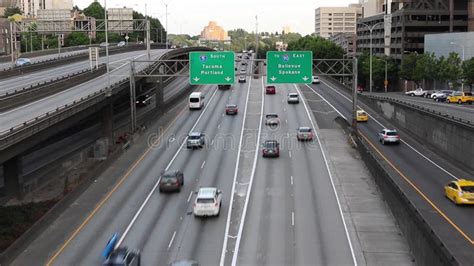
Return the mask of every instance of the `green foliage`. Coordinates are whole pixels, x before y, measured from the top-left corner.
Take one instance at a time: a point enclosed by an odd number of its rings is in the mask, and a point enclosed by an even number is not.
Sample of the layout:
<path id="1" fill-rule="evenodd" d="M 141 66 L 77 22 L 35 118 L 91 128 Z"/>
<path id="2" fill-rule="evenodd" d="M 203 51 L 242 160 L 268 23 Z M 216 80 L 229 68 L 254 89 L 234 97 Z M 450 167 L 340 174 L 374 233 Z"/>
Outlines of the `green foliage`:
<path id="1" fill-rule="evenodd" d="M 4 12 L 3 16 L 1 17 L 5 18 L 9 18 L 7 17 L 17 14 L 22 14 L 21 9 L 18 7 L 7 7 Z"/>
<path id="2" fill-rule="evenodd" d="M 104 19 L 104 9 L 99 2 L 93 2 L 87 7 L 83 10 L 84 14 L 87 16 L 93 17 L 97 19 Z"/>
<path id="3" fill-rule="evenodd" d="M 472 87 L 474 83 L 474 58 L 471 58 L 471 59 L 464 61 L 462 65 L 463 75 L 462 75 L 465 84 L 470 86 L 472 92 Z"/>
<path id="4" fill-rule="evenodd" d="M 66 37 L 65 42 L 65 46 L 72 46 L 85 45 L 89 44 L 89 38 L 87 34 L 82 32 L 72 32 Z"/>
<path id="5" fill-rule="evenodd" d="M 451 52 L 449 55 L 440 67 L 444 76 L 446 80 L 452 84 L 453 84 L 453 87 L 457 87 L 460 83 L 458 81 L 462 74 L 461 61 L 460 57 L 457 53 Z"/>
<path id="6" fill-rule="evenodd" d="M 40 218 L 56 203 L 55 199 L 54 200 L 36 203 L 31 203 L 23 205 L 17 206 L 0 207 L 0 252 L 4 251 L 10 245 L 20 236 L 27 230 Z"/>
<path id="7" fill-rule="evenodd" d="M 307 50 L 313 52 L 313 59 L 333 59 L 342 58 L 344 53 L 343 49 L 339 46 L 332 42 L 326 39 L 319 37 L 313 37 L 308 35 L 302 38 L 301 38 L 296 41 L 288 42 L 288 50 Z"/>
<path id="8" fill-rule="evenodd" d="M 401 67 L 400 72 L 400 77 L 406 80 L 418 82 L 421 80 L 416 78 L 420 75 L 415 75 L 415 70 L 417 61 L 419 57 L 417 53 L 411 53 L 407 55 L 404 55 L 403 58 Z"/>

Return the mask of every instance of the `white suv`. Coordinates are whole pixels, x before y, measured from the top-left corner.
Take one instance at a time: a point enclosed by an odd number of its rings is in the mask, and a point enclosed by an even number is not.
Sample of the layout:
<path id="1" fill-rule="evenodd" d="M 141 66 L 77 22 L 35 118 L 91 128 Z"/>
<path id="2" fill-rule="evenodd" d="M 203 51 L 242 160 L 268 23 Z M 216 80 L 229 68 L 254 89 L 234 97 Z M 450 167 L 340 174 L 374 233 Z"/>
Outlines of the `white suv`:
<path id="1" fill-rule="evenodd" d="M 290 104 L 298 104 L 299 102 L 299 97 L 297 93 L 289 93 L 288 96 L 287 102 Z"/>
<path id="2" fill-rule="evenodd" d="M 220 212 L 221 203 L 222 199 L 222 192 L 216 188 L 210 187 L 205 187 L 199 189 L 193 208 L 193 212 L 194 216 L 218 216 Z"/>

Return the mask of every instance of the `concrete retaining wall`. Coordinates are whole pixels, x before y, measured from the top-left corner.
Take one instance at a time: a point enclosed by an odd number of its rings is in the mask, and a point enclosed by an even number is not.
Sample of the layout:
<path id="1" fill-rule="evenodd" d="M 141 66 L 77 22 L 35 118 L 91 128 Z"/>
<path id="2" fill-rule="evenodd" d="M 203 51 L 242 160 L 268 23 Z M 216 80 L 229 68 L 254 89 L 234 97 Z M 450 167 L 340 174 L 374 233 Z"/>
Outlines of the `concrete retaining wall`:
<path id="1" fill-rule="evenodd" d="M 385 117 L 392 123 L 408 132 L 422 144 L 441 156 L 463 167 L 464 169 L 474 171 L 474 125 L 465 124 L 439 115 L 399 103 L 386 100 L 369 97 L 361 95 L 360 100 L 374 110 Z"/>

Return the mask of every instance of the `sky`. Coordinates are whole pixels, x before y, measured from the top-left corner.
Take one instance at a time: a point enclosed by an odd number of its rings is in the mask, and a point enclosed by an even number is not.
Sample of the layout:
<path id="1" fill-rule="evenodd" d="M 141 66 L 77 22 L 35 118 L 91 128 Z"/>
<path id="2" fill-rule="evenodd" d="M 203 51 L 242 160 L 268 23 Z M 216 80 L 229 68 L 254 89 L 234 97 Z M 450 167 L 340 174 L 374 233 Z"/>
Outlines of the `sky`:
<path id="1" fill-rule="evenodd" d="M 209 21 L 215 21 L 227 31 L 233 29 L 242 28 L 250 32 L 255 32 L 256 24 L 255 16 L 258 15 L 258 31 L 261 32 L 281 32 L 284 26 L 290 26 L 293 32 L 297 32 L 303 35 L 314 33 L 314 17 L 315 9 L 319 7 L 347 6 L 351 3 L 358 3 L 358 0 L 242 0 L 238 1 L 234 0 L 136 0 L 132 2 L 135 4 L 130 4 L 131 0 L 107 0 L 107 7 L 130 7 L 144 14 L 146 3 L 148 15 L 159 18 L 166 27 L 165 18 L 165 3 L 168 3 L 168 32 L 174 34 L 183 34 L 198 35 Z M 73 0 L 74 4 L 83 9 L 93 2 L 92 0 Z M 105 0 L 98 0 L 103 6 Z"/>

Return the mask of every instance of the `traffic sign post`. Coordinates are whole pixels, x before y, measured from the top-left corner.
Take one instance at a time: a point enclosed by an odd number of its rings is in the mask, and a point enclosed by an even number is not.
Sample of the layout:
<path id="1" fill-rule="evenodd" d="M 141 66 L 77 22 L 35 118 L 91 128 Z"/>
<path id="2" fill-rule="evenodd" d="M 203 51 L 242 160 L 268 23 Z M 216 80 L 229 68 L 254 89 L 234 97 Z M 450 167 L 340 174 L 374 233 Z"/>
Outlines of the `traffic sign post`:
<path id="1" fill-rule="evenodd" d="M 267 83 L 270 84 L 296 83 L 297 84 L 310 84 L 312 81 L 312 51 L 267 51 Z"/>
<path id="2" fill-rule="evenodd" d="M 235 81 L 235 73 L 234 64 L 235 56 L 234 52 L 223 51 L 223 52 L 189 52 L 190 78 L 190 84 L 193 85 L 220 84 L 233 84 Z"/>

